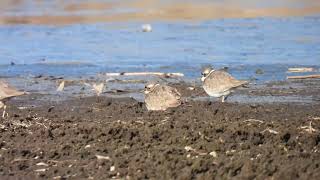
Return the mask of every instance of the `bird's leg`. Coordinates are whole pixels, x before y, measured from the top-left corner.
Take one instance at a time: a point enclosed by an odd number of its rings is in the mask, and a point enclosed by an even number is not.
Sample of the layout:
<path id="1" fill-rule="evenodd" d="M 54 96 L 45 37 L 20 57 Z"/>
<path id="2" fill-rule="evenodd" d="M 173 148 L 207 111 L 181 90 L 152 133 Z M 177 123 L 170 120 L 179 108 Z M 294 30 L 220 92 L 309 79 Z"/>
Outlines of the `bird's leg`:
<path id="1" fill-rule="evenodd" d="M 2 118 L 5 118 L 6 110 L 6 105 L 3 106 L 3 111 Z"/>
<path id="2" fill-rule="evenodd" d="M 222 97 L 222 102 L 225 102 L 227 100 L 228 96 L 229 95 L 225 95 L 223 96 Z"/>

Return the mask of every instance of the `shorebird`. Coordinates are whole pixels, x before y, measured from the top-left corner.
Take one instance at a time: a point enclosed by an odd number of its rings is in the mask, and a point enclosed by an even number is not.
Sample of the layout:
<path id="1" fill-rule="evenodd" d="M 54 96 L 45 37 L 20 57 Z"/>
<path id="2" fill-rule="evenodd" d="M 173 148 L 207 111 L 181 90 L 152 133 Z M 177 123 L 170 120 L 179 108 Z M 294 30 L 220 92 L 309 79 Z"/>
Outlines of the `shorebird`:
<path id="1" fill-rule="evenodd" d="M 242 80 L 238 80 L 233 77 L 228 73 L 222 70 L 215 70 L 211 68 L 207 68 L 203 70 L 201 80 L 203 83 L 203 87 L 206 93 L 210 96 L 220 98 L 218 97 L 222 97 L 222 102 L 225 102 L 226 97 L 236 88 L 248 83 L 247 81 Z"/>
<path id="2" fill-rule="evenodd" d="M 6 111 L 6 107 L 5 102 L 11 98 L 17 96 L 19 96 L 25 94 L 25 92 L 20 91 L 11 86 L 5 82 L 0 80 L 0 108 L 4 108 L 2 117 L 4 118 Z"/>
<path id="3" fill-rule="evenodd" d="M 155 111 L 163 111 L 171 107 L 176 107 L 180 105 L 181 105 L 181 96 L 179 92 L 174 88 L 166 85 L 154 84 L 149 84 L 145 86 L 145 92 L 144 90 L 145 96 L 145 103 L 148 110 Z"/>

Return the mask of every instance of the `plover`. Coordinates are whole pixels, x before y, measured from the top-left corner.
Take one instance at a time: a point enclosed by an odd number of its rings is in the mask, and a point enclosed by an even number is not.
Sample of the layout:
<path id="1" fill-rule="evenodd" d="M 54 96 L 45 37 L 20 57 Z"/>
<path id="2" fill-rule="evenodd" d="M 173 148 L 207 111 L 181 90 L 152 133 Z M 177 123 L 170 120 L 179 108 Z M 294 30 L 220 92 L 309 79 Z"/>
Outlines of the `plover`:
<path id="1" fill-rule="evenodd" d="M 242 80 L 238 80 L 233 77 L 228 73 L 226 71 L 220 70 L 215 70 L 211 68 L 207 68 L 203 70 L 202 75 L 201 81 L 203 82 L 203 87 L 205 91 L 209 96 L 216 97 L 222 97 L 222 102 L 224 102 L 227 96 L 236 88 L 248 83 L 247 81 Z"/>
<path id="2" fill-rule="evenodd" d="M 5 82 L 0 80 L 0 108 L 2 108 L 4 109 L 2 117 L 6 116 L 5 115 L 6 106 L 5 103 L 6 101 L 13 97 L 18 96 L 25 94 L 25 92 L 19 91 L 13 87 L 9 86 L 10 85 Z"/>
<path id="3" fill-rule="evenodd" d="M 154 84 L 149 84 L 145 86 L 145 92 L 144 90 L 145 96 L 145 103 L 148 110 L 155 111 L 163 111 L 171 107 L 176 107 L 180 105 L 181 105 L 181 96 L 179 92 L 174 88 L 166 85 Z"/>

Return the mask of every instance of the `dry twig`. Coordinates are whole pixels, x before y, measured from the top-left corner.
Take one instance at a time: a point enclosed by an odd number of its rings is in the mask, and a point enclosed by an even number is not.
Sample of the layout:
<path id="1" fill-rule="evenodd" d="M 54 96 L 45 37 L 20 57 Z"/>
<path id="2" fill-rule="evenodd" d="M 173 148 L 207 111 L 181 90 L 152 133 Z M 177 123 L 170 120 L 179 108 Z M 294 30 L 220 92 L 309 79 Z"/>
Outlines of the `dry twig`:
<path id="1" fill-rule="evenodd" d="M 264 123 L 264 121 L 255 119 L 249 119 L 242 122 L 253 122 Z"/>
<path id="2" fill-rule="evenodd" d="M 320 78 L 320 74 L 313 74 L 315 75 L 311 75 L 297 76 L 287 76 L 287 79 L 305 79 L 316 78 Z"/>
<path id="3" fill-rule="evenodd" d="M 139 76 L 154 75 L 159 76 L 172 77 L 176 76 L 178 77 L 182 77 L 185 75 L 182 73 L 169 73 L 153 72 L 127 72 L 129 73 L 123 72 L 125 73 L 107 73 L 104 75 L 109 76 Z"/>
<path id="4" fill-rule="evenodd" d="M 310 68 L 302 67 L 300 68 L 288 68 L 288 72 L 291 73 L 306 72 L 312 72 L 316 70 L 314 68 Z"/>
<path id="5" fill-rule="evenodd" d="M 317 132 L 319 130 L 314 129 L 312 126 L 312 121 L 310 121 L 309 124 L 309 126 L 303 126 L 299 128 L 303 130 L 304 130 L 309 133 Z"/>
<path id="6" fill-rule="evenodd" d="M 109 156 L 95 155 L 98 160 L 111 160 Z"/>
<path id="7" fill-rule="evenodd" d="M 266 131 L 272 134 L 278 134 L 280 133 L 276 131 L 269 128 L 266 129 L 260 132 L 262 133 L 266 132 Z"/>
<path id="8" fill-rule="evenodd" d="M 188 152 L 193 152 L 197 154 L 202 156 L 207 155 L 209 154 L 205 152 L 200 152 L 195 149 L 194 149 L 190 146 L 185 146 L 185 148 L 184 149 Z"/>

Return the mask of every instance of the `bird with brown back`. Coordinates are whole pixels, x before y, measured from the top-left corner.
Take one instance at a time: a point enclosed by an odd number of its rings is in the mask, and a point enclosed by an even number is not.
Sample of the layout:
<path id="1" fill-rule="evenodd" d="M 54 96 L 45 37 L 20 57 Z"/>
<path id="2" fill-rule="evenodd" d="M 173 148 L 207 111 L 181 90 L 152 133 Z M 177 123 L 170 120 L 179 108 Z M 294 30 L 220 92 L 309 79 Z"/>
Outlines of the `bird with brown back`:
<path id="1" fill-rule="evenodd" d="M 11 86 L 7 83 L 1 80 L 0 81 L 0 108 L 4 108 L 2 117 L 6 116 L 5 115 L 6 105 L 5 106 L 6 101 L 7 101 L 11 98 L 17 96 L 23 95 L 26 93 L 21 91 L 20 91 L 15 88 Z"/>

